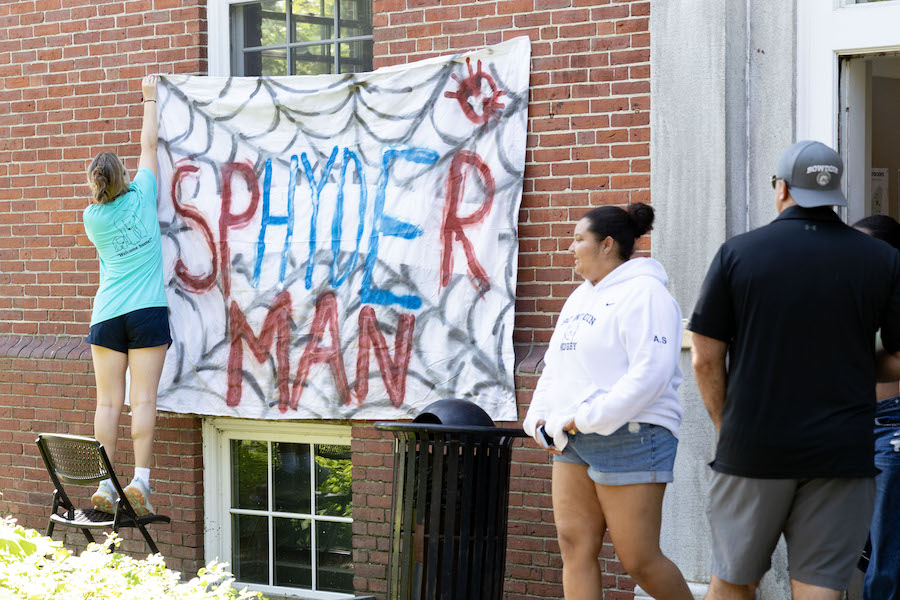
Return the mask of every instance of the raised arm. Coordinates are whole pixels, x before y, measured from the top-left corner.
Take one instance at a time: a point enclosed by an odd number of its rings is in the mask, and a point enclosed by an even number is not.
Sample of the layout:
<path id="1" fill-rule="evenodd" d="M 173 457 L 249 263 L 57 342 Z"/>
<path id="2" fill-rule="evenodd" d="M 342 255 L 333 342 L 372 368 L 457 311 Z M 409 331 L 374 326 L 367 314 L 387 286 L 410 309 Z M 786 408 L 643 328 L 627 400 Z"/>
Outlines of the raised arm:
<path id="1" fill-rule="evenodd" d="M 140 143 L 141 151 L 138 168 L 149 168 L 156 176 L 157 172 L 157 153 L 158 123 L 157 112 L 158 108 L 157 97 L 157 91 L 158 75 L 148 75 L 142 80 L 143 102 L 143 118 Z"/>
<path id="2" fill-rule="evenodd" d="M 693 332 L 692 337 L 692 364 L 698 388 L 710 417 L 717 432 L 720 431 L 726 397 L 727 377 L 726 363 L 727 343 L 723 341 Z"/>

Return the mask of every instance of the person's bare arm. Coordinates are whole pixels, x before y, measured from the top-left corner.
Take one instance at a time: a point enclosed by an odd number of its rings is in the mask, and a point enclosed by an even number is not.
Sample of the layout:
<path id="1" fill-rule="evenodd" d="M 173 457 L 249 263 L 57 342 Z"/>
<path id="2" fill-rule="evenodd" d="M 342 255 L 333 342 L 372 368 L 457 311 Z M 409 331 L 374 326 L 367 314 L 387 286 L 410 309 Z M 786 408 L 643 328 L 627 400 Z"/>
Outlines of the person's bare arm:
<path id="1" fill-rule="evenodd" d="M 138 168 L 149 168 L 156 176 L 157 172 L 157 164 L 158 112 L 157 91 L 158 75 L 148 75 L 142 80 L 143 102 L 143 119 L 140 142 L 141 146 L 141 151 Z"/>
<path id="2" fill-rule="evenodd" d="M 880 382 L 894 382 L 900 379 L 900 352 L 889 353 L 884 350 L 879 350 L 876 356 L 876 368 L 877 380 Z"/>
<path id="3" fill-rule="evenodd" d="M 692 338 L 692 364 L 699 391 L 715 428 L 719 433 L 726 398 L 727 376 L 726 361 L 727 343 L 717 339 L 693 333 Z"/>

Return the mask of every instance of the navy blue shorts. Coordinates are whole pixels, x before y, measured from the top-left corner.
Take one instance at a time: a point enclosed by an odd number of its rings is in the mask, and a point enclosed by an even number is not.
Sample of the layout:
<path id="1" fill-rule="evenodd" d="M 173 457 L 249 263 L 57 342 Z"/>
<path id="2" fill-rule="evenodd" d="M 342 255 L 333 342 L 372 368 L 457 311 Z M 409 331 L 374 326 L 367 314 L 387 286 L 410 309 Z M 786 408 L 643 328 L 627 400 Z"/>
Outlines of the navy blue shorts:
<path id="1" fill-rule="evenodd" d="M 172 341 L 169 328 L 168 307 L 152 307 L 137 310 L 103 321 L 92 326 L 86 339 L 87 343 L 107 348 L 127 354 L 129 349 L 135 349 L 153 347 L 164 345 L 171 345 Z"/>

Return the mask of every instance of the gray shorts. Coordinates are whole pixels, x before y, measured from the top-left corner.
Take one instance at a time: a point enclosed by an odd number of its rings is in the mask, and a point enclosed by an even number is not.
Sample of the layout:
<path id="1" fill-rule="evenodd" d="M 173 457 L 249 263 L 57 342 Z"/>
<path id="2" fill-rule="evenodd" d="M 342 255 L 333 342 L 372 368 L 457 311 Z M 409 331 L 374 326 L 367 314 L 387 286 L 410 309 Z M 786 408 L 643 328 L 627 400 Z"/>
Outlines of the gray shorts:
<path id="1" fill-rule="evenodd" d="M 713 471 L 707 512 L 711 528 L 713 564 L 711 573 L 725 581 L 739 586 L 757 583 L 770 567 L 772 554 L 782 532 L 787 542 L 788 566 L 790 578 L 803 583 L 842 591 L 849 585 L 855 566 L 866 541 L 874 503 L 874 478 L 798 479 L 762 479 L 741 477 Z"/>

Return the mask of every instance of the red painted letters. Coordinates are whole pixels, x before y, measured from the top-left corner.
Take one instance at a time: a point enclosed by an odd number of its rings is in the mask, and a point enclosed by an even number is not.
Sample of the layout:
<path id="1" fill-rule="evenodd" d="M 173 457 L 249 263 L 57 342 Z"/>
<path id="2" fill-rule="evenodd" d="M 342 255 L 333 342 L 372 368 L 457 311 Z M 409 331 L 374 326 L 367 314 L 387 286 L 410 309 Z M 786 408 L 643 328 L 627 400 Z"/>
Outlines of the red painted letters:
<path id="1" fill-rule="evenodd" d="M 351 399 L 345 370 L 341 353 L 340 339 L 337 319 L 338 313 L 337 302 L 334 294 L 329 292 L 321 295 L 317 301 L 309 340 L 301 357 L 291 391 L 291 408 L 296 409 L 306 383 L 310 368 L 315 363 L 328 363 L 331 368 L 337 392 L 344 404 L 349 404 Z M 332 345 L 324 347 L 320 345 L 324 337 L 326 326 L 330 330 Z"/>
<path id="2" fill-rule="evenodd" d="M 368 305 L 362 307 L 359 314 L 359 334 L 356 377 L 356 397 L 359 404 L 363 403 L 368 393 L 369 351 L 373 348 L 381 373 L 385 388 L 394 406 L 399 407 L 404 403 L 406 378 L 410 358 L 415 318 L 413 314 L 400 314 L 396 333 L 394 359 L 391 359 L 386 341 L 379 328 L 374 309 Z"/>
<path id="3" fill-rule="evenodd" d="M 276 353 L 277 386 L 279 393 L 279 409 L 283 412 L 287 410 L 289 398 L 288 390 L 290 366 L 289 361 L 291 306 L 291 295 L 286 289 L 278 295 L 270 307 L 264 321 L 259 337 L 254 334 L 246 319 L 245 315 L 236 302 L 232 301 L 229 312 L 231 340 L 227 371 L 227 381 L 226 404 L 230 406 L 237 406 L 241 401 L 243 377 L 243 342 L 246 341 L 257 361 L 261 363 L 268 359 L 274 337 Z"/>
<path id="4" fill-rule="evenodd" d="M 226 298 L 230 297 L 230 250 L 228 244 L 228 228 L 238 229 L 246 226 L 256 212 L 260 196 L 257 178 L 252 166 L 246 163 L 226 163 L 222 169 L 223 186 L 222 197 L 222 205 L 219 222 L 219 239 L 221 247 L 221 268 L 223 288 L 223 292 Z M 232 193 L 232 178 L 234 173 L 241 175 L 249 188 L 251 196 L 249 204 L 243 212 L 236 214 L 231 213 Z"/>
<path id="5" fill-rule="evenodd" d="M 172 179 L 171 196 L 175 212 L 183 218 L 192 221 L 199 227 L 207 242 L 211 255 L 211 272 L 205 276 L 194 275 L 190 273 L 180 257 L 177 259 L 174 269 L 177 276 L 188 290 L 197 293 L 201 293 L 211 290 L 215 285 L 218 267 L 218 258 L 215 241 L 211 230 L 201 212 L 194 207 L 180 204 L 178 191 L 181 181 L 185 178 L 199 170 L 198 166 L 187 164 L 180 164 L 176 170 Z"/>
<path id="6" fill-rule="evenodd" d="M 448 192 L 444 210 L 441 237 L 441 287 L 445 287 L 449 284 L 453 261 L 453 244 L 454 238 L 462 243 L 468 262 L 468 270 L 477 283 L 476 288 L 483 291 L 490 289 L 490 281 L 484 269 L 475 255 L 473 245 L 462 229 L 481 222 L 491 209 L 495 188 L 495 183 L 488 166 L 475 152 L 459 151 L 454 156 L 451 162 L 448 180 Z M 467 167 L 475 167 L 482 179 L 485 189 L 485 197 L 481 206 L 469 216 L 461 217 L 457 214 L 458 206 L 463 194 Z"/>

